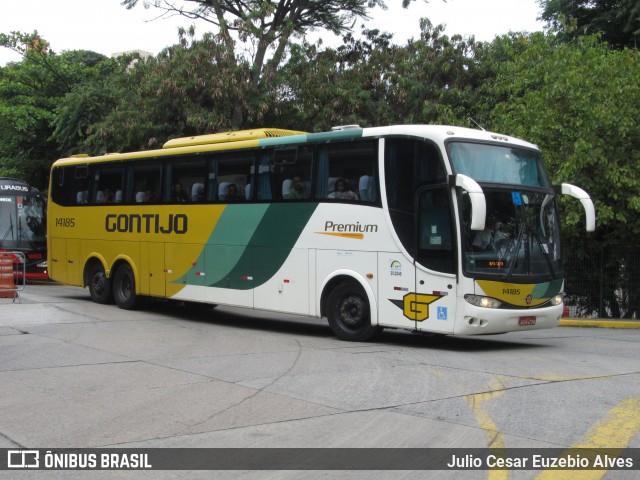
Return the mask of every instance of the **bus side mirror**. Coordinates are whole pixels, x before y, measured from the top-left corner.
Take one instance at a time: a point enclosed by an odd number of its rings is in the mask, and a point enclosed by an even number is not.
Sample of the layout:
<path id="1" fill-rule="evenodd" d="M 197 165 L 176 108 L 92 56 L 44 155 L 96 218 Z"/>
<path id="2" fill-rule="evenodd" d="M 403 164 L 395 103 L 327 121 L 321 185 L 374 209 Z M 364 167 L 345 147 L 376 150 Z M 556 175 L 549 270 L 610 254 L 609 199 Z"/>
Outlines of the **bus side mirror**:
<path id="1" fill-rule="evenodd" d="M 468 192 L 471 203 L 471 230 L 480 231 L 484 230 L 486 217 L 486 200 L 482 189 L 478 183 L 470 177 L 462 174 L 458 174 L 453 177 L 453 183 L 456 187 L 460 187 Z"/>
<path id="2" fill-rule="evenodd" d="M 582 189 L 571 184 L 563 183 L 560 187 L 560 191 L 562 194 L 569 195 L 579 200 L 582 204 L 585 211 L 586 219 L 586 231 L 591 232 L 595 231 L 596 218 L 594 205 L 589 195 Z"/>

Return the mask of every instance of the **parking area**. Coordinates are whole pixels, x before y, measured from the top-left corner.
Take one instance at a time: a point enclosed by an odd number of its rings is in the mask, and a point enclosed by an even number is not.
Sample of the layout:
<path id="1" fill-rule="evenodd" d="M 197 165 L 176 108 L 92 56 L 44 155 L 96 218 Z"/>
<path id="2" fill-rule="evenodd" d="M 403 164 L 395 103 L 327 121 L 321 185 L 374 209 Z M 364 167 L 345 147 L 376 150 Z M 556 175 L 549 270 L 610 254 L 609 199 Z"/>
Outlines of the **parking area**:
<path id="1" fill-rule="evenodd" d="M 420 448 L 499 448 L 640 447 L 640 330 L 562 327 L 552 330 L 525 332 L 485 337 L 430 337 L 389 330 L 373 343 L 350 343 L 337 340 L 323 320 L 221 307 L 204 312 L 168 303 L 152 303 L 134 312 L 92 303 L 86 290 L 53 285 L 29 285 L 22 294 L 22 303 L 0 305 L 0 448 L 174 447 L 183 448 L 243 447 Z M 336 472 L 218 472 L 226 478 L 346 478 Z M 382 472 L 375 478 L 487 478 L 487 472 L 401 472 Z M 94 472 L 102 478 L 194 478 L 186 472 Z M 22 478 L 85 478 L 87 472 L 20 472 Z M 633 472 L 604 472 L 605 478 L 634 478 Z M 537 472 L 513 472 L 510 478 L 536 478 Z M 349 472 L 350 478 L 371 478 L 371 472 Z"/>

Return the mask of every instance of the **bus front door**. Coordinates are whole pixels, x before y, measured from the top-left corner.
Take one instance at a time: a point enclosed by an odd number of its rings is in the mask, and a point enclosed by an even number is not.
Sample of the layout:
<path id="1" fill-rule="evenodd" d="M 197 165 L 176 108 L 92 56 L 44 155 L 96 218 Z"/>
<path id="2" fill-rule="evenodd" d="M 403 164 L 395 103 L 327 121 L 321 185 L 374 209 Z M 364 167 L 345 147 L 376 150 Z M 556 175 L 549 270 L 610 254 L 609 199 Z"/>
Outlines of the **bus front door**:
<path id="1" fill-rule="evenodd" d="M 416 228 L 417 238 L 415 268 L 415 283 L 414 296 L 410 300 L 409 315 L 414 315 L 417 329 L 433 332 L 453 333 L 456 304 L 456 238 L 452 212 L 449 187 L 445 185 L 421 188 L 417 193 L 417 224 Z"/>

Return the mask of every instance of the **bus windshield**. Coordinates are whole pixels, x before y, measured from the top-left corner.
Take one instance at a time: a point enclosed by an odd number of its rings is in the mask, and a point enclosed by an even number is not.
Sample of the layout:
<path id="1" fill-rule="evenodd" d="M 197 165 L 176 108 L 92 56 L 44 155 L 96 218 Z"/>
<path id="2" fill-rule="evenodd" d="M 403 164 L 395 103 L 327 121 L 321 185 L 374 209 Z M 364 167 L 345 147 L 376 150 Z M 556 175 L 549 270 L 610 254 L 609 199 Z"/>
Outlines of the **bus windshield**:
<path id="1" fill-rule="evenodd" d="M 448 145 L 448 151 L 455 172 L 467 175 L 479 183 L 484 182 L 488 183 L 509 184 L 536 187 L 549 187 L 550 183 L 544 169 L 538 152 L 524 149 L 498 145 L 463 142 L 453 142 Z"/>
<path id="2" fill-rule="evenodd" d="M 559 229 L 553 190 L 541 162 L 538 152 L 509 146 L 456 142 L 449 145 L 448 149 L 455 172 L 470 176 L 481 185 L 485 195 L 487 210 L 485 229 L 481 231 L 470 230 L 471 205 L 466 192 L 462 192 L 462 209 L 463 229 L 464 270 L 469 274 L 480 276 L 500 276 L 510 279 L 520 276 L 542 276 L 555 278 L 562 275 Z"/>
<path id="3" fill-rule="evenodd" d="M 491 188 L 484 189 L 487 203 L 487 218 L 484 231 L 471 231 L 468 220 L 463 222 L 463 243 L 465 251 L 464 270 L 473 274 L 506 276 L 509 280 L 515 276 L 542 276 L 555 278 L 562 275 L 559 227 L 553 194 L 522 190 Z M 463 191 L 463 219 L 470 218 L 470 202 Z"/>
<path id="4" fill-rule="evenodd" d="M 37 196 L 6 195 L 0 197 L 0 249 L 32 249 L 35 243 L 42 243 L 46 241 L 46 225 L 45 214 L 46 210 L 44 198 Z"/>

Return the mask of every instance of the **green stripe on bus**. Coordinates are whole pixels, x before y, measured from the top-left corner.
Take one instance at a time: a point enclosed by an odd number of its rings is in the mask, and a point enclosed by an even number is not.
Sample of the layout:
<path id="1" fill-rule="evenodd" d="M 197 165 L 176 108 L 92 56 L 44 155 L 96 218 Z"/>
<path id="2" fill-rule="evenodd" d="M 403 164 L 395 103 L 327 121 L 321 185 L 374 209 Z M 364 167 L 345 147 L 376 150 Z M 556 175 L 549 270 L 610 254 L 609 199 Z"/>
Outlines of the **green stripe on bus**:
<path id="1" fill-rule="evenodd" d="M 269 205 L 255 204 L 257 205 L 228 205 L 225 209 L 214 229 L 197 261 L 197 265 L 204 265 L 206 274 L 206 284 L 212 284 L 227 278 L 244 253 L 246 247 L 249 243 L 267 210 Z M 183 277 L 174 282 L 178 284 L 203 284 L 196 273 L 197 268 L 193 268 Z"/>
<path id="2" fill-rule="evenodd" d="M 299 204 L 274 204 L 270 205 L 255 232 L 234 268 L 223 278 L 213 283 L 207 282 L 210 286 L 243 290 L 255 288 L 265 283 L 281 268 L 317 206 L 315 203 L 301 203 Z"/>
<path id="3" fill-rule="evenodd" d="M 541 298 L 549 298 L 553 297 L 559 293 L 562 287 L 563 283 L 563 279 L 559 279 L 553 281 L 539 284 L 535 287 L 532 293 L 532 297 L 536 299 Z"/>
<path id="4" fill-rule="evenodd" d="M 308 135 L 293 135 L 291 136 L 280 137 L 261 139 L 259 140 L 259 144 L 261 147 L 274 146 L 294 144 L 305 143 L 307 140 Z"/>
<path id="5" fill-rule="evenodd" d="M 361 128 L 346 128 L 348 129 L 339 130 L 328 132 L 316 133 L 307 135 L 307 142 L 320 142 L 332 140 L 349 139 L 362 137 L 363 129 Z"/>

